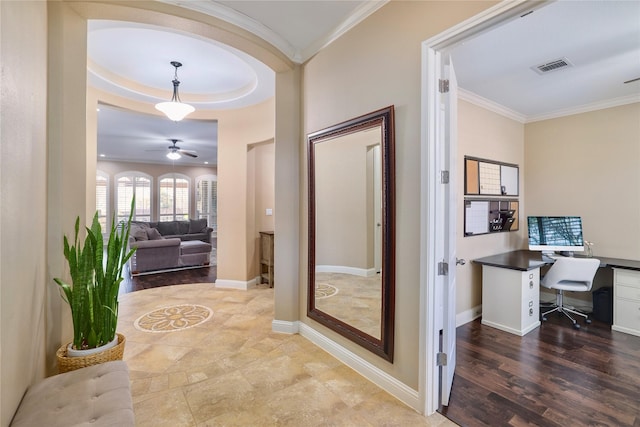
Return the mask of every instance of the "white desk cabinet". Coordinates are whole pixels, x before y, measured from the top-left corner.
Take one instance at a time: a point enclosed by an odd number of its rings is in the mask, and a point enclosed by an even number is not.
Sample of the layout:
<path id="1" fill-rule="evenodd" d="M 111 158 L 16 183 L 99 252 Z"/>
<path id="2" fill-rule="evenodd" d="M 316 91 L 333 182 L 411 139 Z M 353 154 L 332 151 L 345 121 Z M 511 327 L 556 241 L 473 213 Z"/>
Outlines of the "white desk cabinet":
<path id="1" fill-rule="evenodd" d="M 640 271 L 624 269 L 614 268 L 614 307 L 613 311 L 614 319 L 613 330 L 640 336 Z"/>
<path id="2" fill-rule="evenodd" d="M 540 325 L 539 314 L 539 290 L 540 268 L 534 268 L 526 271 L 483 265 L 482 271 L 483 277 L 482 282 L 483 286 L 482 311 L 482 324 L 521 336 L 526 334 Z"/>

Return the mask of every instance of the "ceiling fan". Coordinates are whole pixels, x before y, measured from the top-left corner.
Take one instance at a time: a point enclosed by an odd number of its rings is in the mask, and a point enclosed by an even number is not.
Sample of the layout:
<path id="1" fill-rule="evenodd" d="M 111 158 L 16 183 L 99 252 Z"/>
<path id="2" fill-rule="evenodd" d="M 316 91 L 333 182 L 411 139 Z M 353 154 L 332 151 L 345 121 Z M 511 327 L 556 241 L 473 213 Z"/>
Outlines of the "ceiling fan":
<path id="1" fill-rule="evenodd" d="M 181 155 L 185 155 L 193 158 L 197 158 L 198 156 L 196 152 L 191 150 L 186 150 L 182 149 L 175 144 L 178 142 L 182 142 L 182 140 L 176 139 L 169 139 L 172 143 L 172 145 L 168 147 L 169 151 L 167 154 L 168 158 L 173 160 L 180 159 Z"/>

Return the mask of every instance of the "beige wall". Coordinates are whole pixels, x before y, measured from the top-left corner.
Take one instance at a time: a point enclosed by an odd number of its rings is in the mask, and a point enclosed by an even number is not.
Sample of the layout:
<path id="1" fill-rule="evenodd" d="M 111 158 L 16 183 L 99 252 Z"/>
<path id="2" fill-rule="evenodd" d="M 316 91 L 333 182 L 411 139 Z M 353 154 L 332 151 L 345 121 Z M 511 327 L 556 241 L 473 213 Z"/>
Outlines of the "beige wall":
<path id="1" fill-rule="evenodd" d="M 255 208 L 249 210 L 247 206 L 248 196 L 253 190 L 248 178 L 249 147 L 255 144 L 272 140 L 275 132 L 274 101 L 270 100 L 261 104 L 243 109 L 241 114 L 230 112 L 220 112 L 218 134 L 219 138 L 218 159 L 218 219 L 218 267 L 216 283 L 226 281 L 247 282 L 255 278 L 256 265 L 252 262 L 255 245 L 255 225 L 250 230 L 247 226 L 250 222 L 255 224 Z"/>
<path id="2" fill-rule="evenodd" d="M 371 238 L 372 223 L 369 219 L 373 205 L 371 188 L 368 183 L 372 178 L 368 160 L 368 146 L 380 141 L 379 133 L 360 132 L 314 144 L 315 175 L 316 223 L 315 254 L 316 268 L 324 266 L 347 267 L 364 270 L 372 268 L 369 247 L 373 245 Z"/>
<path id="3" fill-rule="evenodd" d="M 0 46 L 2 69 L 0 84 L 0 376 L 0 425 L 7 426 L 27 387 L 45 374 L 45 350 L 43 346 L 47 332 L 45 307 L 48 291 L 45 285 L 47 262 L 45 242 L 47 210 L 46 201 L 47 175 L 46 112 L 47 70 L 47 4 L 43 2 L 4 2 L 0 3 Z"/>
<path id="4" fill-rule="evenodd" d="M 274 164 L 274 143 L 272 142 L 255 144 L 247 147 L 247 172 L 248 176 L 247 207 L 247 234 L 250 241 L 248 255 L 249 277 L 259 277 L 259 262 L 260 256 L 259 231 L 274 231 Z M 271 209 L 272 215 L 267 215 L 266 209 Z"/>
<path id="5" fill-rule="evenodd" d="M 584 238 L 594 242 L 594 255 L 632 259 L 638 259 L 640 251 L 640 142 L 640 103 L 628 105 L 527 124 L 525 128 L 525 158 L 526 164 L 525 185 L 529 215 L 577 215 L 582 217 Z"/>
<path id="6" fill-rule="evenodd" d="M 476 309 L 482 304 L 482 267 L 470 261 L 474 259 L 526 247 L 526 222 L 522 223 L 522 217 L 526 220 L 525 197 L 524 187 L 525 165 L 524 140 L 524 124 L 495 113 L 463 100 L 458 101 L 458 126 L 457 191 L 458 195 L 457 212 L 457 257 L 467 260 L 465 266 L 456 266 L 457 298 L 456 313 L 467 313 L 466 319 L 478 314 Z M 464 237 L 464 156 L 469 156 L 519 165 L 519 231 L 514 231 Z"/>
<path id="7" fill-rule="evenodd" d="M 306 134 L 389 105 L 395 104 L 396 142 L 396 270 L 395 351 L 393 364 L 386 362 L 306 317 L 306 293 L 307 207 L 305 202 L 300 208 L 300 217 L 302 222 L 300 276 L 301 289 L 300 316 L 303 322 L 342 345 L 410 387 L 418 390 L 419 350 L 418 326 L 420 294 L 419 290 L 420 242 L 420 129 L 421 117 L 420 102 L 421 42 L 495 4 L 495 2 L 450 2 L 442 1 L 420 2 L 392 1 L 305 63 L 303 77 L 303 132 Z M 306 180 L 304 173 L 305 191 L 301 200 L 306 200 Z"/>
<path id="8" fill-rule="evenodd" d="M 595 256 L 615 257 L 626 259 L 638 259 L 640 254 L 640 140 L 640 103 L 628 105 L 527 124 L 525 128 L 525 188 L 527 195 L 527 211 L 529 215 L 576 215 L 582 217 L 584 238 L 594 243 L 593 250 Z M 595 278 L 594 287 L 612 286 L 612 272 L 607 269 L 600 269 Z M 583 301 L 586 307 L 591 306 L 592 300 L 590 293 L 570 293 L 568 297 Z M 553 295 L 548 293 L 540 299 L 553 301 Z"/>

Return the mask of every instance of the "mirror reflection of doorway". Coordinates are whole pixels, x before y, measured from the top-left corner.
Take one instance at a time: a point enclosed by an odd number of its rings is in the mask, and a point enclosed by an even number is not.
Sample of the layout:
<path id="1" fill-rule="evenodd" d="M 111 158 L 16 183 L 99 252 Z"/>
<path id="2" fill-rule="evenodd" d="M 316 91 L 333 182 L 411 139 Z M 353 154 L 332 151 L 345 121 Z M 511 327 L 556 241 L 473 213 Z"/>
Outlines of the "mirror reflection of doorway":
<path id="1" fill-rule="evenodd" d="M 382 188 L 381 159 L 380 145 L 376 144 L 370 148 L 371 158 L 372 156 L 373 186 L 373 205 L 374 221 L 373 225 L 374 247 L 374 269 L 377 274 L 381 274 L 382 266 L 381 262 L 382 258 Z"/>

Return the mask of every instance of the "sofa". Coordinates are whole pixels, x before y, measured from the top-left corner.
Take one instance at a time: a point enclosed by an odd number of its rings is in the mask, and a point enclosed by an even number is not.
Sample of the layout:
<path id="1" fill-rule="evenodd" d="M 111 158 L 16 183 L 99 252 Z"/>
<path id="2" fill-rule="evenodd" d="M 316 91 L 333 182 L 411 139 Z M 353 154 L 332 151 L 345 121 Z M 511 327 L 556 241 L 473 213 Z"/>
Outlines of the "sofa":
<path id="1" fill-rule="evenodd" d="M 174 221 L 146 222 L 132 221 L 129 239 L 129 247 L 137 249 L 129 264 L 131 275 L 137 275 L 141 273 L 148 272 L 209 265 L 211 246 L 210 242 L 211 238 L 212 228 L 207 226 L 206 219 L 192 219 L 188 221 Z"/>

